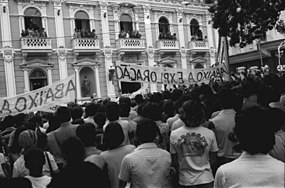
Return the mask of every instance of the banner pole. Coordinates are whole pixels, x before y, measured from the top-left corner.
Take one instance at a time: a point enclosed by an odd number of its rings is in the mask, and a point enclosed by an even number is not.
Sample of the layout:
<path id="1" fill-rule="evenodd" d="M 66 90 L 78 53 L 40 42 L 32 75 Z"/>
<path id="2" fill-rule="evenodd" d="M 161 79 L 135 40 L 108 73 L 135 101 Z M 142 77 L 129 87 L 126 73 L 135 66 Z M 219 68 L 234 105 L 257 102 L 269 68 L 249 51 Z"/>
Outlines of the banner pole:
<path id="1" fill-rule="evenodd" d="M 77 79 L 77 75 L 75 72 L 75 102 L 77 105 L 77 96 L 78 98 L 77 94 L 78 96 L 77 91 L 77 86 L 78 88 Z"/>
<path id="2" fill-rule="evenodd" d="M 114 74 L 115 74 L 115 77 L 117 84 L 118 95 L 120 95 L 117 97 L 121 97 L 122 96 L 122 92 L 120 86 L 119 80 L 117 75 L 117 71 L 116 70 L 117 70 L 117 66 L 116 61 L 112 62 L 114 63 L 115 70 Z M 114 81 L 114 76 L 113 79 Z"/>

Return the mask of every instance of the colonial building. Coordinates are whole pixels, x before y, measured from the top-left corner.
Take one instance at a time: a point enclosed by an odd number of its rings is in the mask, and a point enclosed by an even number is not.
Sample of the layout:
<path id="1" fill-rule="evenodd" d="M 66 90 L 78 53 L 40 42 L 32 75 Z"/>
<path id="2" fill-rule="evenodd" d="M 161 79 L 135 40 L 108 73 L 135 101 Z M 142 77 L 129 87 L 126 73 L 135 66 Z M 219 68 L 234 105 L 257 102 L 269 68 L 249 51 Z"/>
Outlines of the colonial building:
<path id="1" fill-rule="evenodd" d="M 257 68 L 259 69 L 266 66 L 270 69 L 271 72 L 277 72 L 277 67 L 279 63 L 285 65 L 285 56 L 283 55 L 284 45 L 280 45 L 281 52 L 279 56 L 278 51 L 278 47 L 285 39 L 285 34 L 280 33 L 275 29 L 271 29 L 273 30 L 268 31 L 265 39 L 261 40 L 256 40 L 251 44 L 241 49 L 238 45 L 229 49 L 229 53 L 230 57 L 229 56 L 230 68 L 234 71 L 243 71 L 246 69 Z M 280 17 L 281 21 L 285 19 L 285 12 L 283 11 Z"/>
<path id="2" fill-rule="evenodd" d="M 115 97 L 119 87 L 123 93 L 130 93 L 140 88 L 143 84 L 135 83 L 115 82 L 114 67 L 117 61 L 121 61 L 150 66 L 166 66 L 186 69 L 205 68 L 215 63 L 215 57 L 217 34 L 212 28 L 211 18 L 208 12 L 209 0 L 190 0 L 186 1 L 176 0 L 141 0 L 123 1 L 115 0 L 111 1 L 103 0 L 0 0 L 0 45 L 1 49 L 0 68 L 0 97 L 8 97 L 39 88 L 57 81 L 75 73 L 79 100 L 95 95 L 99 98 Z M 157 90 L 161 86 L 151 85 L 150 90 Z"/>

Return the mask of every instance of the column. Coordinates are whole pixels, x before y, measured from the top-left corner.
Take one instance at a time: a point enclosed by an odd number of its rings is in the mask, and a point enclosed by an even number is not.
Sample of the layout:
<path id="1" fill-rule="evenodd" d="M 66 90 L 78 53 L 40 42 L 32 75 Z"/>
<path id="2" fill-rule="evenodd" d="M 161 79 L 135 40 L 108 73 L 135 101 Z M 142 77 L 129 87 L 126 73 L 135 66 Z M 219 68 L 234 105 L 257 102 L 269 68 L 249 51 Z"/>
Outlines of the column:
<path id="1" fill-rule="evenodd" d="M 185 47 L 184 29 L 183 22 L 184 24 L 183 15 L 183 11 L 180 9 L 176 9 L 177 16 L 178 30 L 178 37 L 180 48 L 181 61 L 181 65 L 182 69 L 187 69 L 187 65 L 186 56 L 187 51 Z"/>
<path id="2" fill-rule="evenodd" d="M 134 11 L 135 24 L 135 28 L 138 32 L 139 30 L 139 17 L 138 19 L 139 9 L 136 7 L 134 7 L 133 11 L 134 9 L 133 13 Z"/>
<path id="3" fill-rule="evenodd" d="M 145 29 L 146 37 L 147 54 L 148 56 L 148 66 L 153 66 L 155 65 L 154 58 L 154 54 L 155 52 L 153 47 L 152 34 L 151 24 L 150 15 L 150 7 L 148 6 L 143 6 L 144 14 Z M 150 84 L 150 88 L 151 92 L 156 92 L 157 90 L 157 85 L 155 84 Z"/>
<path id="4" fill-rule="evenodd" d="M 48 85 L 51 85 L 52 83 L 52 67 L 48 67 L 47 69 L 48 75 Z"/>
<path id="5" fill-rule="evenodd" d="M 95 68 L 95 75 L 96 87 L 97 97 L 100 98 L 101 98 L 101 93 L 100 84 L 99 69 L 100 65 L 96 65 Z"/>
<path id="6" fill-rule="evenodd" d="M 213 31 L 214 29 L 212 27 L 211 17 L 210 15 L 206 15 L 207 32 L 208 41 L 206 42 L 208 42 L 210 57 L 210 65 L 216 64 L 215 63 L 216 60 L 215 55 L 215 45 L 214 43 L 215 39 Z"/>
<path id="7" fill-rule="evenodd" d="M 64 32 L 63 19 L 62 2 L 60 1 L 54 1 L 54 8 L 55 22 L 56 38 L 57 42 L 57 46 L 58 50 L 57 51 L 58 57 L 59 71 L 60 79 L 64 79 L 64 78 L 68 77 L 68 72 L 67 67 L 66 56 Z"/>
<path id="8" fill-rule="evenodd" d="M 119 9 L 118 5 L 114 5 L 112 6 L 113 10 L 114 21 L 115 31 L 115 39 L 117 40 L 119 39 L 119 35 L 118 37 L 120 31 L 119 26 L 119 22 L 118 11 L 118 7 Z"/>
<path id="9" fill-rule="evenodd" d="M 81 86 L 80 82 L 79 67 L 77 66 L 74 67 L 75 71 L 76 81 L 76 86 L 77 100 L 80 100 L 81 98 L 81 88 L 80 90 Z"/>
<path id="10" fill-rule="evenodd" d="M 24 78 L 25 90 L 26 92 L 30 91 L 29 80 L 29 69 L 27 68 L 25 68 L 23 69 L 24 73 Z"/>
<path id="11" fill-rule="evenodd" d="M 1 33 L 2 39 L 5 40 L 2 44 L 2 53 L 4 61 L 6 88 L 7 96 L 10 97 L 16 95 L 16 85 L 14 67 L 14 61 L 13 63 L 14 55 L 14 51 L 12 47 L 12 42 L 11 31 L 10 20 L 9 11 L 8 0 L 2 0 L 0 4 L 0 15 Z M 5 13 L 4 11 L 5 8 Z"/>
<path id="12" fill-rule="evenodd" d="M 115 89 L 112 81 L 109 81 L 109 71 L 110 67 L 112 64 L 112 51 L 110 41 L 109 29 L 108 18 L 108 14 L 107 9 L 108 3 L 106 2 L 100 2 L 100 11 L 102 27 L 103 43 L 104 48 L 103 51 L 105 58 L 105 71 L 108 97 L 112 98 L 115 97 Z M 106 17 L 103 16 L 106 15 Z"/>

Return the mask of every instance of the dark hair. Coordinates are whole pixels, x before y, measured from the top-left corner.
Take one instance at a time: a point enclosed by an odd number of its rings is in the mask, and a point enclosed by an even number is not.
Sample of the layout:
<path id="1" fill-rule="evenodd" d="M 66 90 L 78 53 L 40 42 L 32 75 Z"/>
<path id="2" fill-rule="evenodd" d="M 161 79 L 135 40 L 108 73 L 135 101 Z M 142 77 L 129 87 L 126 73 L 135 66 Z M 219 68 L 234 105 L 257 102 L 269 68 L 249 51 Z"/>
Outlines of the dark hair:
<path id="1" fill-rule="evenodd" d="M 79 125 L 76 130 L 76 136 L 81 140 L 85 147 L 92 146 L 96 145 L 95 144 L 96 136 L 96 130 L 94 125 L 90 123 L 85 123 L 80 125 Z"/>
<path id="2" fill-rule="evenodd" d="M 138 122 L 136 132 L 136 136 L 137 136 L 139 141 L 143 143 L 152 142 L 155 140 L 156 136 L 158 136 L 160 131 L 156 124 L 153 120 L 145 118 Z"/>
<path id="3" fill-rule="evenodd" d="M 128 117 L 131 109 L 131 107 L 130 103 L 119 103 L 119 116 L 122 117 Z"/>
<path id="4" fill-rule="evenodd" d="M 130 104 L 131 103 L 131 99 L 128 97 L 120 97 L 119 101 L 119 105 L 121 103 L 129 103 Z"/>
<path id="5" fill-rule="evenodd" d="M 170 116 L 174 116 L 175 110 L 174 103 L 170 100 L 166 100 L 164 103 L 163 107 L 163 111 L 168 115 Z"/>
<path id="6" fill-rule="evenodd" d="M 123 143 L 124 139 L 124 135 L 123 130 L 120 124 L 116 122 L 112 122 L 107 125 L 107 126 L 104 133 L 104 140 L 106 144 L 109 149 L 114 149 L 121 145 Z"/>
<path id="7" fill-rule="evenodd" d="M 202 104 L 199 102 L 195 100 L 191 99 L 183 103 L 181 110 L 180 115 L 181 120 L 184 122 L 187 127 L 198 127 L 201 123 L 205 121 L 205 115 Z"/>
<path id="8" fill-rule="evenodd" d="M 240 143 L 241 148 L 245 151 L 253 155 L 260 153 L 265 154 L 269 153 L 272 149 L 275 143 L 274 129 L 270 125 L 273 120 L 272 120 L 271 116 L 268 116 L 268 111 L 263 110 L 258 107 L 251 107 L 239 113 L 236 114 L 235 119 L 236 124 L 234 130 Z"/>
<path id="9" fill-rule="evenodd" d="M 49 122 L 48 120 L 49 125 L 46 131 L 46 133 L 47 133 L 51 132 L 59 128 L 60 127 L 60 123 L 58 117 L 57 119 L 56 114 L 54 114 L 49 120 Z"/>
<path id="10" fill-rule="evenodd" d="M 12 144 L 9 148 L 9 151 L 13 154 L 20 153 L 22 148 L 19 144 L 18 141 L 19 135 L 24 131 L 28 129 L 24 127 L 20 127 L 16 129 L 14 133 L 14 138 L 13 136 Z"/>
<path id="11" fill-rule="evenodd" d="M 231 109 L 235 107 L 235 103 L 234 102 L 235 98 L 235 94 L 231 89 L 227 88 L 223 88 L 219 91 L 218 96 L 219 102 L 222 108 L 225 109 Z"/>
<path id="12" fill-rule="evenodd" d="M 83 144 L 79 138 L 75 137 L 70 137 L 64 141 L 62 145 L 62 151 L 64 155 L 64 157 L 67 163 L 67 165 L 74 165 L 80 163 L 84 160 L 85 154 L 85 152 Z"/>
<path id="13" fill-rule="evenodd" d="M 100 107 L 100 104 L 96 104 L 92 102 L 93 103 L 88 103 L 85 109 L 85 116 L 87 117 L 91 116 L 95 116 L 95 115 L 98 111 Z"/>
<path id="14" fill-rule="evenodd" d="M 101 112 L 97 112 L 95 116 L 94 115 L 94 120 L 96 124 L 97 124 L 99 128 L 102 128 L 104 125 L 106 121 L 106 117 L 105 113 Z"/>
<path id="15" fill-rule="evenodd" d="M 142 110 L 143 110 L 143 117 L 146 118 L 151 119 L 155 121 L 161 120 L 162 116 L 162 110 L 159 106 L 158 104 L 150 102 L 149 102 L 145 104 Z"/>
<path id="16" fill-rule="evenodd" d="M 26 168 L 30 170 L 34 169 L 39 170 L 37 169 L 42 169 L 42 168 L 45 163 L 45 158 L 44 154 L 42 150 L 38 148 L 31 148 L 25 152 L 24 155 L 25 164 Z"/>
<path id="17" fill-rule="evenodd" d="M 257 95 L 257 103 L 263 107 L 267 107 L 267 108 L 269 107 L 269 103 L 273 101 L 273 97 L 274 93 L 272 88 L 270 87 L 265 86 L 261 86 L 258 90 Z"/>
<path id="18" fill-rule="evenodd" d="M 145 102 L 144 101 L 142 94 L 141 96 L 141 94 L 137 94 L 135 97 L 135 102 L 139 105 Z"/>
<path id="19" fill-rule="evenodd" d="M 69 122 L 71 120 L 71 116 L 69 111 L 67 107 L 59 107 L 56 112 L 57 113 L 55 113 L 58 120 L 60 124 L 65 122 Z"/>
<path id="20" fill-rule="evenodd" d="M 83 112 L 83 110 L 81 106 L 77 105 L 73 106 L 70 110 L 70 112 L 72 119 L 73 120 L 74 120 L 82 118 Z"/>
<path id="21" fill-rule="evenodd" d="M 119 119 L 119 105 L 115 102 L 108 102 L 108 103 L 106 107 L 106 116 L 109 121 L 114 121 Z"/>

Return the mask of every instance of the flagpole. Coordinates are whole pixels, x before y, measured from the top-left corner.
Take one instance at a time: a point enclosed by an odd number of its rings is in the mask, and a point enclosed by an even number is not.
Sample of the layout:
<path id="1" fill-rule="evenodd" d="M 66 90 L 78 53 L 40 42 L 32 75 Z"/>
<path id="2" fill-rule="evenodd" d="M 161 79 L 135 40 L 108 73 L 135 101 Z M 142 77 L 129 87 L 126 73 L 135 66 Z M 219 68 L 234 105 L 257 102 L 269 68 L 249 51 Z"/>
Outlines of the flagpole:
<path id="1" fill-rule="evenodd" d="M 228 69 L 229 81 L 232 81 L 232 78 L 230 73 L 229 58 L 228 43 L 227 37 L 226 36 L 222 36 L 224 37 L 225 45 L 224 46 L 225 60 L 227 62 L 225 62 Z"/>

